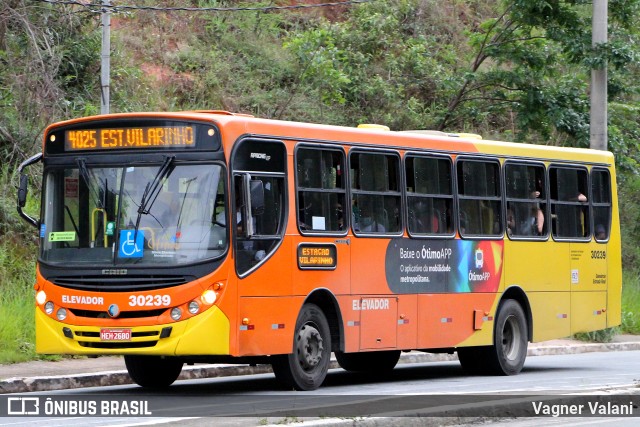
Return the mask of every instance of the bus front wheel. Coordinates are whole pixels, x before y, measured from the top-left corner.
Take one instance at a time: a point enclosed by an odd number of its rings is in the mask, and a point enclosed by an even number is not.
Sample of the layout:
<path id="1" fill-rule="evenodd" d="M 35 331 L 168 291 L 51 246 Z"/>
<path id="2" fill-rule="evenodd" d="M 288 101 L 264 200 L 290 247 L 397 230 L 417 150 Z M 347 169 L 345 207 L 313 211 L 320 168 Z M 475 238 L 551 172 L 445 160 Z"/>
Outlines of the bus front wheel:
<path id="1" fill-rule="evenodd" d="M 130 377 L 137 384 L 143 387 L 152 388 L 164 388 L 170 386 L 178 377 L 181 372 L 184 363 L 175 358 L 169 357 L 164 358 L 159 356 L 145 356 L 125 355 L 124 358 L 126 367 Z"/>
<path id="2" fill-rule="evenodd" d="M 484 347 L 466 347 L 457 349 L 458 357 L 463 368 L 467 371 L 474 374 L 515 375 L 521 371 L 526 358 L 528 345 L 526 316 L 520 304 L 514 300 L 508 299 L 501 304 L 496 318 L 494 333 L 494 345 Z"/>
<path id="3" fill-rule="evenodd" d="M 272 367 L 277 379 L 287 387 L 303 391 L 314 390 L 320 387 L 326 377 L 329 365 L 331 352 L 331 336 L 328 322 L 324 314 L 319 307 L 313 304 L 305 304 L 302 308 L 297 320 L 295 329 L 293 354 L 273 356 Z"/>

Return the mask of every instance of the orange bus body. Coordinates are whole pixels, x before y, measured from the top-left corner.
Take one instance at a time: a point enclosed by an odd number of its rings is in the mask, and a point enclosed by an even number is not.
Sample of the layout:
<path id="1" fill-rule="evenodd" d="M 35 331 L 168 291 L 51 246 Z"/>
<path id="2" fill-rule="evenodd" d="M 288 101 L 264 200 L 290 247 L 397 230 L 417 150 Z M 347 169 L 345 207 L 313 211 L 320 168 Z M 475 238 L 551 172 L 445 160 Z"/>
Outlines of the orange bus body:
<path id="1" fill-rule="evenodd" d="M 237 141 L 252 140 L 259 148 L 261 140 L 280 141 L 286 149 L 286 212 L 283 236 L 276 248 L 249 274 L 236 273 L 236 247 L 232 236 L 225 256 L 214 271 L 183 285 L 149 290 L 108 292 L 72 289 L 45 279 L 38 269 L 35 290 L 45 292 L 47 301 L 71 311 L 63 322 L 56 319 L 56 311 L 45 313 L 44 302 L 37 304 L 37 351 L 45 353 L 181 356 L 185 361 L 216 360 L 215 357 L 247 357 L 291 354 L 295 349 L 296 325 L 304 304 L 313 303 L 325 313 L 331 332 L 331 350 L 344 353 L 396 350 L 452 351 L 457 348 L 492 345 L 495 333 L 495 322 L 500 304 L 508 298 L 518 302 L 526 317 L 526 341 L 538 341 L 567 336 L 576 332 L 611 327 L 620 323 L 621 261 L 614 161 L 610 153 L 469 139 L 448 136 L 339 127 L 259 119 L 248 116 L 206 112 L 121 114 L 107 117 L 118 119 L 163 118 L 211 123 L 218 129 L 227 164 L 226 179 L 230 188 L 234 181 L 232 161 Z M 352 150 L 392 153 L 404 161 L 408 154 L 435 154 L 449 158 L 454 165 L 457 158 L 496 160 L 502 169 L 509 160 L 536 161 L 548 169 L 551 165 L 575 164 L 608 171 L 611 178 L 611 231 L 605 243 L 590 237 L 579 242 L 555 239 L 550 235 L 539 241 L 509 239 L 503 225 L 498 238 L 462 238 L 458 223 L 452 236 L 410 236 L 404 216 L 400 232 L 393 235 L 364 236 L 350 228 L 343 232 L 319 234 L 301 232 L 298 215 L 296 179 L 296 150 L 298 145 L 343 150 L 345 162 Z M 141 306 L 158 308 L 151 317 L 123 316 L 81 317 L 82 310 L 106 311 L 114 304 L 131 313 Z M 129 330 L 133 337 L 112 346 L 100 346 L 100 330 Z M 215 302 L 192 316 L 188 305 L 208 290 L 215 291 Z M 98 116 L 61 123 L 48 127 L 45 136 L 61 127 L 103 120 Z M 184 315 L 177 322 L 171 318 L 171 307 L 180 307 Z M 101 273 L 111 278 L 120 274 L 116 268 Z M 471 265 L 480 250 L 481 264 Z M 313 268 L 320 263 L 328 263 L 331 268 Z M 407 197 L 403 186 L 402 205 L 404 210 Z M 447 285 L 432 282 L 443 277 Z M 121 285 L 128 283 L 124 272 Z M 412 291 L 422 284 L 424 291 Z M 345 197 L 352 193 L 347 187 Z"/>

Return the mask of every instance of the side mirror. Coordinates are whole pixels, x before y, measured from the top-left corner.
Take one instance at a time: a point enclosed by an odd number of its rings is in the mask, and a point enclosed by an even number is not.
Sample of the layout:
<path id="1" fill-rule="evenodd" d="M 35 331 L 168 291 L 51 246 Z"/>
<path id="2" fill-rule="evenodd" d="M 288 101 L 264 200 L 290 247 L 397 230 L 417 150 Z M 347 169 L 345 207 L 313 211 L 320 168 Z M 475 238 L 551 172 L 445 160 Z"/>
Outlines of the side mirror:
<path id="1" fill-rule="evenodd" d="M 243 205 L 244 215 L 243 213 L 244 222 L 243 226 L 246 231 L 246 236 L 250 238 L 255 234 L 255 231 L 253 217 L 264 213 L 264 183 L 260 180 L 252 180 L 249 174 L 243 174 Z"/>
<path id="2" fill-rule="evenodd" d="M 24 174 L 23 173 L 20 177 L 20 181 L 18 191 L 18 205 L 21 209 L 25 207 L 28 193 L 28 176 Z"/>
<path id="3" fill-rule="evenodd" d="M 22 209 L 26 204 L 28 192 L 28 176 L 22 172 L 25 168 L 42 160 L 42 153 L 38 153 L 25 161 L 20 165 L 18 170 L 20 175 L 20 179 L 17 197 L 17 211 L 22 218 L 32 225 L 37 228 L 39 227 L 39 221 L 26 214 Z"/>
<path id="4" fill-rule="evenodd" d="M 263 181 L 259 180 L 250 180 L 250 185 L 251 208 L 251 215 L 262 215 L 264 212 L 264 186 Z"/>

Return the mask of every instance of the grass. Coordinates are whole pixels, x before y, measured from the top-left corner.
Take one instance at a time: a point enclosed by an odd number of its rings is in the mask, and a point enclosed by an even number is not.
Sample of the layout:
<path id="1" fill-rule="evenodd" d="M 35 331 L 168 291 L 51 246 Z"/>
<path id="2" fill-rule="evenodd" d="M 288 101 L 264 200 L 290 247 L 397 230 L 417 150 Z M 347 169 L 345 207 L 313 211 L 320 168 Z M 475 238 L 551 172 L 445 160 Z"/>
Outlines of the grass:
<path id="1" fill-rule="evenodd" d="M 16 189 L 17 175 L 5 164 L 0 170 L 0 186 L 3 190 L 0 195 L 0 364 L 33 360 L 39 358 L 35 352 L 34 298 L 35 266 L 37 250 L 35 229 L 29 226 L 19 218 L 16 212 Z M 37 212 L 38 194 L 30 194 L 27 207 L 29 212 Z"/>
<path id="2" fill-rule="evenodd" d="M 12 363 L 36 359 L 35 346 L 34 307 L 34 293 L 33 286 L 35 274 L 35 258 L 36 248 L 32 245 L 25 245 L 17 239 L 6 235 L 0 241 L 0 280 L 2 284 L 0 288 L 0 343 L 0 363 Z"/>
<path id="3" fill-rule="evenodd" d="M 620 328 L 622 333 L 635 334 L 640 334 L 640 281 L 639 272 L 635 271 L 625 271 L 623 275 L 622 315 L 622 324 Z"/>

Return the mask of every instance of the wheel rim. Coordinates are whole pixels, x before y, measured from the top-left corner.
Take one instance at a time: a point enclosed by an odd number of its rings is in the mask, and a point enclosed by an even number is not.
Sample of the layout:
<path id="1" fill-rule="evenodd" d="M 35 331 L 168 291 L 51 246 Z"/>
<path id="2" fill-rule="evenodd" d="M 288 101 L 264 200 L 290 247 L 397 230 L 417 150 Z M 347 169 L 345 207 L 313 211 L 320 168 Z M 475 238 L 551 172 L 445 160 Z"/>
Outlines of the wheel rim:
<path id="1" fill-rule="evenodd" d="M 515 316 L 509 316 L 506 320 L 503 330 L 502 337 L 502 346 L 504 357 L 508 360 L 512 361 L 517 359 L 520 353 L 521 347 L 521 333 L 518 322 Z"/>
<path id="2" fill-rule="evenodd" d="M 308 371 L 312 370 L 318 366 L 322 360 L 324 348 L 323 343 L 323 339 L 318 329 L 313 324 L 307 323 L 301 327 L 298 333 L 296 347 L 298 360 L 303 370 Z"/>

